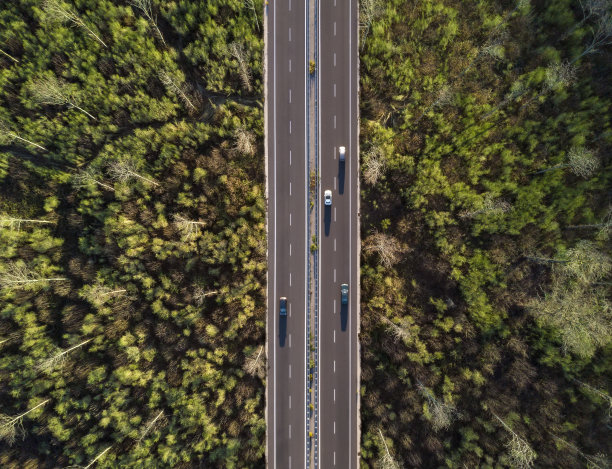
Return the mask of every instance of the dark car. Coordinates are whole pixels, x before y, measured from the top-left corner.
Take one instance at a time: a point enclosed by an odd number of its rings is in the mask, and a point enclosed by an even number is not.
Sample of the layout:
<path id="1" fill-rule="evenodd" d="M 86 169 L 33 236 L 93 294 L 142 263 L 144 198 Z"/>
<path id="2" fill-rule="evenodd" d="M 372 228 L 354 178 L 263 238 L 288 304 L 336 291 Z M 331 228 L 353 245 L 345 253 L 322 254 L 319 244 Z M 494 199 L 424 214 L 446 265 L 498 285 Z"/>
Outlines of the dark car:
<path id="1" fill-rule="evenodd" d="M 349 288 L 348 284 L 344 283 L 346 284 L 341 284 L 341 304 L 344 305 L 348 304 L 348 296 Z"/>
<path id="2" fill-rule="evenodd" d="M 279 312 L 280 310 L 280 316 L 287 316 L 287 298 L 285 297 L 281 297 L 280 300 L 280 307 Z"/>

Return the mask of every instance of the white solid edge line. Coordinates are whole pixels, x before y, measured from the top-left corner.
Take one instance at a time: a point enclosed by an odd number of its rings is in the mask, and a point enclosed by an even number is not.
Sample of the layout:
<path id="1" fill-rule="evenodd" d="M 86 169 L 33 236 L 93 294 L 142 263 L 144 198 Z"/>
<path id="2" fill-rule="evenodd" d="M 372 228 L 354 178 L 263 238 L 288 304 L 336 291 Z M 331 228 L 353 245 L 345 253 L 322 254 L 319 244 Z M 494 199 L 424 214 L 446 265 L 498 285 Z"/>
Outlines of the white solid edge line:
<path id="1" fill-rule="evenodd" d="M 351 314 L 351 302 L 349 301 L 347 313 L 348 315 L 347 321 L 349 329 L 349 400 L 349 429 L 348 433 L 349 437 L 349 469 L 351 469 L 352 455 L 351 451 L 352 447 L 352 429 L 351 424 L 352 402 L 352 380 L 351 376 L 352 370 L 352 338 L 351 334 L 352 324 L 350 320 Z M 352 135 L 352 109 L 351 105 L 352 101 L 352 1 L 349 2 L 349 143 L 349 152 L 352 147 L 351 143 Z M 349 278 L 351 277 L 352 269 L 352 227 L 351 218 L 353 217 L 352 208 L 352 189 L 351 162 L 349 157 L 349 237 Z"/>
<path id="2" fill-rule="evenodd" d="M 273 333 L 274 349 L 273 354 L 274 368 L 273 413 L 274 411 L 273 452 L 273 463 L 274 469 L 277 468 L 276 458 L 277 454 L 276 431 L 277 432 L 276 394 L 277 382 L 276 340 L 276 302 L 277 286 L 276 282 L 277 242 L 277 238 L 276 233 L 274 235 L 274 276 L 273 289 L 274 293 L 273 300 Z M 276 71 L 276 2 L 274 2 L 273 9 L 273 55 L 274 65 L 273 76 L 274 116 L 273 120 L 274 134 L 274 225 L 274 230 L 276 231 L 277 227 L 277 196 L 276 192 L 277 186 L 277 176 L 276 165 L 277 155 L 276 134 L 277 130 L 276 123 L 276 107 L 277 103 L 276 88 L 276 79 L 277 81 Z"/>
<path id="3" fill-rule="evenodd" d="M 303 207 L 306 207 L 308 196 L 308 161 L 309 155 L 307 154 L 308 144 L 308 115 L 307 88 L 308 84 L 306 75 L 308 56 L 307 28 L 305 24 L 304 31 L 304 71 L 303 75 L 304 91 L 304 150 L 305 154 L 304 163 L 304 200 Z M 308 299 L 308 289 L 304 287 L 304 349 L 303 362 L 306 367 L 307 359 L 307 315 L 310 313 L 307 311 Z M 304 465 L 306 465 L 307 457 L 306 430 L 306 414 L 308 410 L 306 407 L 306 402 L 304 402 L 304 411 L 302 415 L 304 418 L 304 422 L 303 426 L 305 433 L 303 441 L 304 455 Z M 308 210 L 305 210 L 305 227 L 304 231 L 305 247 L 309 246 L 308 245 L 309 228 L 308 221 Z M 306 283 L 308 276 L 308 249 L 304 249 L 304 270 Z M 307 370 L 304 370 L 303 376 L 304 382 L 304 390 L 308 390 L 307 377 Z M 307 6 L 308 2 L 304 2 L 304 18 L 307 19 Z"/>
<path id="4" fill-rule="evenodd" d="M 317 57 L 320 62 L 316 64 L 317 74 L 317 98 L 320 98 L 321 86 L 321 81 L 322 67 L 320 66 L 321 36 L 321 29 L 319 25 L 317 28 Z M 320 427 L 320 391 L 322 387 L 321 380 L 323 374 L 319 372 L 316 390 L 317 396 L 317 423 Z M 320 372 L 319 364 L 321 339 L 321 319 L 319 316 L 318 327 L 317 359 L 316 368 Z M 319 310 L 315 313 L 319 314 L 321 307 L 321 294 L 320 283 L 321 261 L 322 257 L 319 251 L 319 275 L 317 276 L 318 282 L 318 302 Z M 321 139 L 317 138 L 316 146 L 317 144 L 319 159 L 318 157 L 317 172 L 319 176 L 319 183 L 320 185 L 321 163 Z M 322 446 L 322 442 L 320 436 L 320 428 L 316 428 L 317 441 L 318 445 L 318 456 L 323 455 Z M 317 17 L 320 22 L 321 0 L 317 1 Z M 318 111 L 318 115 L 315 117 L 320 125 L 321 121 L 321 106 L 319 102 Z M 317 239 L 321 240 L 321 224 L 318 223 Z M 315 203 L 320 204 L 319 199 Z M 319 465 L 318 459 L 315 465 Z"/>

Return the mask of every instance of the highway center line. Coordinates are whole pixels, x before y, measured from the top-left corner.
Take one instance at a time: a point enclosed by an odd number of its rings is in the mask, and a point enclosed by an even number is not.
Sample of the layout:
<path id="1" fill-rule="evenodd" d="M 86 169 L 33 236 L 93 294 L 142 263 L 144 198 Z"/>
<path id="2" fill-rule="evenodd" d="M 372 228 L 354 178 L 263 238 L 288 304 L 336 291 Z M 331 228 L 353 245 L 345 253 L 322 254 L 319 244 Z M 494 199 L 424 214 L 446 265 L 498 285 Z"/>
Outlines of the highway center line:
<path id="1" fill-rule="evenodd" d="M 334 283 L 336 283 L 336 269 L 334 269 Z"/>
<path id="2" fill-rule="evenodd" d="M 336 434 L 336 422 L 334 419 L 334 434 Z"/>
<path id="3" fill-rule="evenodd" d="M 290 212 L 289 217 L 289 224 L 291 227 L 292 223 L 292 215 Z"/>
<path id="4" fill-rule="evenodd" d="M 336 36 L 336 22 L 334 22 L 334 36 Z"/>
<path id="5" fill-rule="evenodd" d="M 336 207 L 334 207 L 334 222 L 336 222 Z"/>
<path id="6" fill-rule="evenodd" d="M 334 298 L 334 314 L 336 314 L 336 301 Z"/>
<path id="7" fill-rule="evenodd" d="M 291 424 L 289 424 L 289 439 L 291 439 Z"/>
<path id="8" fill-rule="evenodd" d="M 292 193 L 292 184 L 290 181 L 289 186 L 289 194 L 291 197 Z"/>
<path id="9" fill-rule="evenodd" d="M 293 408 L 292 407 L 292 398 L 290 394 L 289 396 L 289 409 Z"/>
<path id="10" fill-rule="evenodd" d="M 289 273 L 289 285 L 291 288 L 292 284 L 292 273 Z"/>
<path id="11" fill-rule="evenodd" d="M 336 331 L 334 328 L 333 339 L 334 343 L 336 343 Z"/>
<path id="12" fill-rule="evenodd" d="M 333 56 L 333 64 L 335 68 L 336 66 L 336 53 L 334 53 Z"/>
<path id="13" fill-rule="evenodd" d="M 333 363 L 334 367 L 333 366 L 334 370 L 334 373 L 336 373 L 336 362 L 334 359 Z"/>
<path id="14" fill-rule="evenodd" d="M 336 117 L 338 116 L 334 115 L 334 129 L 336 129 Z"/>
<path id="15" fill-rule="evenodd" d="M 293 151 L 289 150 L 289 163 L 291 167 L 292 161 L 292 152 Z"/>
<path id="16" fill-rule="evenodd" d="M 335 403 L 336 400 L 336 390 L 334 387 L 333 392 L 333 397 Z"/>
<path id="17" fill-rule="evenodd" d="M 289 124 L 289 134 L 293 133 L 292 132 L 292 122 L 290 119 Z"/>
<path id="18" fill-rule="evenodd" d="M 292 337 L 290 333 L 289 335 L 289 348 L 291 348 L 292 344 Z"/>
<path id="19" fill-rule="evenodd" d="M 291 11 L 292 10 L 291 5 L 291 0 L 289 0 L 289 11 Z"/>
<path id="20" fill-rule="evenodd" d="M 292 245 L 290 242 L 289 249 L 289 256 L 292 256 Z"/>
<path id="21" fill-rule="evenodd" d="M 291 380 L 291 372 L 292 368 L 291 364 L 289 364 L 289 377 Z"/>
<path id="22" fill-rule="evenodd" d="M 336 238 L 334 238 L 334 252 L 336 252 Z"/>
<path id="23" fill-rule="evenodd" d="M 334 190 L 337 190 L 337 178 L 338 177 L 334 176 Z"/>
<path id="24" fill-rule="evenodd" d="M 292 61 L 293 60 L 289 59 L 289 72 L 293 71 L 292 70 Z"/>
<path id="25" fill-rule="evenodd" d="M 289 42 L 293 41 L 292 40 L 292 33 L 291 35 L 292 30 L 291 27 L 289 27 L 288 32 L 289 38 Z"/>
<path id="26" fill-rule="evenodd" d="M 336 83 L 334 83 L 333 86 L 334 93 L 334 97 L 336 97 Z"/>
<path id="27" fill-rule="evenodd" d="M 289 89 L 289 103 L 293 102 L 292 101 L 292 91 L 293 90 Z"/>

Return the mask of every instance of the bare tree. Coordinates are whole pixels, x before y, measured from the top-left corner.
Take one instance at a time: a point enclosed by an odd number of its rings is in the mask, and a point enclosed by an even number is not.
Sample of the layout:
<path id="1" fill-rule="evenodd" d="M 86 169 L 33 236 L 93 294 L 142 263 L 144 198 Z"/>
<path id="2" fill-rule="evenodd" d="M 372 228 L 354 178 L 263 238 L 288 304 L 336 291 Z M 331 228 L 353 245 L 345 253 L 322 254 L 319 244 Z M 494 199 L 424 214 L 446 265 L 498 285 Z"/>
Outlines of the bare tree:
<path id="1" fill-rule="evenodd" d="M 597 282 L 607 276 L 612 270 L 612 262 L 609 255 L 598 248 L 596 244 L 588 240 L 580 240 L 574 247 L 568 250 L 566 262 L 557 266 L 556 269 L 560 274 L 572 277 L 582 284 L 587 285 Z"/>
<path id="2" fill-rule="evenodd" d="M 440 109 L 452 102 L 453 94 L 453 89 L 450 85 L 446 84 L 440 88 L 437 94 L 436 98 L 421 114 L 415 121 L 414 124 L 418 124 L 427 113 L 432 109 Z"/>
<path id="3" fill-rule="evenodd" d="M 69 279 L 61 277 L 47 278 L 30 269 L 23 263 L 9 263 L 6 267 L 5 271 L 0 274 L 0 287 L 5 288 L 22 288 L 34 284 L 41 284 L 54 281 L 65 281 Z"/>
<path id="4" fill-rule="evenodd" d="M 249 62 L 249 56 L 247 51 L 242 43 L 234 42 L 228 45 L 228 50 L 231 56 L 237 61 L 239 72 L 243 85 L 248 92 L 252 92 L 251 77 L 251 72 Z"/>
<path id="5" fill-rule="evenodd" d="M 65 469 L 89 469 L 112 448 L 112 444 L 111 446 L 109 446 L 101 452 L 88 464 L 86 466 L 76 465 L 67 466 Z"/>
<path id="6" fill-rule="evenodd" d="M 66 105 L 77 109 L 85 114 L 93 120 L 97 120 L 94 116 L 79 106 L 75 98 L 70 91 L 67 84 L 63 81 L 58 79 L 54 76 L 49 76 L 34 80 L 29 89 L 33 99 L 39 104 L 46 105 Z"/>
<path id="7" fill-rule="evenodd" d="M 49 372 L 56 368 L 60 367 L 64 364 L 68 354 L 72 351 L 77 349 L 85 345 L 93 340 L 93 337 L 78 344 L 60 352 L 38 363 L 37 368 L 40 371 Z"/>
<path id="8" fill-rule="evenodd" d="M 386 168 L 386 161 L 382 149 L 378 146 L 372 146 L 363 156 L 363 176 L 365 182 L 371 185 L 375 185 L 385 172 Z"/>
<path id="9" fill-rule="evenodd" d="M 561 38 L 565 39 L 572 35 L 574 31 L 575 31 L 592 18 L 596 18 L 604 16 L 609 11 L 612 6 L 611 0 L 588 0 L 584 1 L 579 0 L 580 5 L 582 10 L 583 18 L 577 23 L 567 32 Z"/>
<path id="10" fill-rule="evenodd" d="M 508 449 L 511 467 L 519 469 L 527 469 L 532 467 L 537 456 L 526 440 L 521 437 L 508 425 L 499 417 L 493 412 L 493 416 L 501 423 L 503 427 L 511 436 L 511 438 L 506 445 Z"/>
<path id="11" fill-rule="evenodd" d="M 245 6 L 252 11 L 254 17 L 256 22 L 256 27 L 259 32 L 260 27 L 259 24 L 258 11 L 255 5 L 255 4 L 254 0 L 245 0 Z"/>
<path id="12" fill-rule="evenodd" d="M 364 248 L 365 252 L 370 253 L 378 253 L 382 265 L 388 268 L 399 261 L 402 251 L 402 247 L 399 241 L 392 237 L 383 233 L 375 232 L 365 239 Z"/>
<path id="13" fill-rule="evenodd" d="M 6 52 L 4 50 L 0 49 L 0 53 L 7 57 L 16 63 L 19 63 L 19 59 L 18 61 L 17 59 Z"/>
<path id="14" fill-rule="evenodd" d="M 9 416 L 4 414 L 0 414 L 0 440 L 6 441 L 9 445 L 13 445 L 17 437 L 25 438 L 25 432 L 22 421 L 24 417 L 40 407 L 43 406 L 51 400 L 47 399 L 22 414 L 15 416 Z"/>
<path id="15" fill-rule="evenodd" d="M 260 346 L 259 350 L 256 356 L 254 354 L 247 358 L 244 368 L 247 373 L 253 376 L 258 376 L 262 379 L 265 375 L 265 359 L 264 355 L 262 355 L 264 347 Z"/>
<path id="16" fill-rule="evenodd" d="M 575 282 L 565 281 L 557 277 L 553 277 L 553 282 L 548 292 L 527 302 L 527 308 L 534 316 L 556 332 L 560 338 L 563 350 L 569 350 L 581 357 L 588 358 L 592 356 L 597 348 L 606 345 L 611 340 L 612 320 L 612 308 L 602 288 L 586 287 L 582 284 Z"/>
<path id="17" fill-rule="evenodd" d="M 547 67 L 544 82 L 544 92 L 549 92 L 561 87 L 564 88 L 570 85 L 575 81 L 577 70 L 575 66 L 565 60 L 564 62 L 555 63 Z"/>
<path id="18" fill-rule="evenodd" d="M 576 175 L 587 179 L 592 176 L 599 167 L 599 160 L 595 154 L 587 148 L 575 146 L 570 149 L 567 154 L 567 163 L 562 164 L 534 172 L 533 174 L 540 174 L 559 169 L 568 168 Z"/>
<path id="19" fill-rule="evenodd" d="M 200 232 L 200 226 L 206 226 L 207 223 L 188 219 L 182 215 L 178 214 L 174 214 L 174 223 L 186 238 L 191 239 L 196 237 Z"/>
<path id="20" fill-rule="evenodd" d="M 361 49 L 364 46 L 374 21 L 383 14 L 383 6 L 380 0 L 361 0 L 359 3 L 359 18 L 360 22 L 359 26 L 360 32 L 360 37 Z"/>
<path id="21" fill-rule="evenodd" d="M 197 286 L 194 291 L 194 294 L 193 294 L 196 305 L 201 306 L 206 298 L 217 294 L 220 292 L 217 290 L 206 290 L 201 286 Z"/>
<path id="22" fill-rule="evenodd" d="M 382 320 L 388 327 L 392 336 L 395 341 L 402 341 L 407 340 L 412 336 L 411 327 L 411 320 L 408 318 L 400 318 L 399 324 L 394 322 L 386 317 L 382 317 Z"/>
<path id="23" fill-rule="evenodd" d="M 44 147 L 31 141 L 21 137 L 17 133 L 12 131 L 6 122 L 0 120 L 0 144 L 9 144 L 16 140 L 21 141 L 36 147 L 44 151 L 49 151 Z"/>
<path id="24" fill-rule="evenodd" d="M 21 334 L 17 332 L 12 332 L 14 333 L 10 333 L 3 335 L 5 336 L 0 337 L 0 346 L 12 344 L 11 343 L 21 337 Z"/>
<path id="25" fill-rule="evenodd" d="M 235 150 L 242 154 L 249 156 L 253 156 L 256 151 L 256 141 L 254 133 L 242 126 L 239 126 L 235 131 L 234 136 L 236 141 L 235 146 Z"/>
<path id="26" fill-rule="evenodd" d="M 157 24 L 157 19 L 153 12 L 152 7 L 151 0 L 130 0 L 130 4 L 136 8 L 140 9 L 145 17 L 149 22 L 154 29 L 164 46 L 166 46 L 166 44 L 162 34 Z"/>
<path id="27" fill-rule="evenodd" d="M 78 188 L 88 187 L 92 184 L 95 184 L 106 189 L 114 192 L 114 187 L 100 181 L 98 171 L 94 168 L 92 166 L 88 166 L 79 172 L 72 175 L 72 179 L 74 186 Z"/>
<path id="28" fill-rule="evenodd" d="M 586 454 L 577 447 L 571 443 L 567 441 L 548 431 L 550 435 L 563 445 L 569 448 L 585 460 L 589 469 L 610 469 L 610 462 L 606 455 L 602 453 L 597 454 L 593 455 Z"/>
<path id="29" fill-rule="evenodd" d="M 121 182 L 127 182 L 133 179 L 141 180 L 154 186 L 159 186 L 159 183 L 138 173 L 135 163 L 131 159 L 114 160 L 109 166 L 109 173 L 112 179 Z"/>
<path id="30" fill-rule="evenodd" d="M 601 223 L 591 224 L 575 225 L 571 225 L 566 228 L 569 229 L 584 229 L 599 228 L 599 233 L 598 231 L 597 237 L 603 240 L 607 240 L 612 232 L 612 205 L 608 210 Z"/>
<path id="31" fill-rule="evenodd" d="M 125 289 L 114 289 L 100 283 L 98 283 L 91 286 L 81 293 L 81 296 L 88 300 L 91 303 L 96 306 L 100 306 L 113 297 L 119 295 L 126 293 L 128 291 Z"/>
<path id="32" fill-rule="evenodd" d="M 600 16 L 593 31 L 592 39 L 583 52 L 572 61 L 572 63 L 587 55 L 597 53 L 602 48 L 612 44 L 612 16 L 609 12 L 604 15 Z"/>
<path id="33" fill-rule="evenodd" d="M 85 29 L 88 34 L 95 39 L 106 48 L 107 46 L 98 35 L 94 33 L 92 29 L 87 26 L 79 16 L 67 7 L 66 8 L 60 0 L 44 0 L 43 4 L 43 8 L 50 20 L 62 22 L 69 22 L 78 27 Z"/>
<path id="34" fill-rule="evenodd" d="M 443 400 L 439 399 L 426 387 L 419 381 L 417 381 L 417 388 L 420 394 L 427 400 L 429 413 L 430 413 L 430 420 L 433 430 L 437 432 L 437 431 L 449 428 L 452 422 L 457 415 L 457 409 L 451 404 L 446 404 Z"/>
<path id="35" fill-rule="evenodd" d="M 139 437 L 137 441 L 138 446 L 146 436 L 150 432 L 164 424 L 164 418 L 163 418 L 164 411 L 162 410 L 152 419 L 147 422 L 143 427 L 140 432 Z"/>
<path id="36" fill-rule="evenodd" d="M 485 120 L 492 115 L 498 111 L 504 108 L 527 93 L 529 89 L 524 82 L 520 81 L 516 81 L 511 87 L 510 91 L 505 95 L 503 100 L 496 106 L 481 117 L 480 120 Z"/>
<path id="37" fill-rule="evenodd" d="M 599 398 L 603 400 L 608 406 L 606 410 L 607 412 L 606 419 L 608 420 L 612 419 L 612 398 L 609 394 L 594 387 L 575 378 L 573 378 L 573 382 L 574 381 L 585 389 L 594 394 Z"/>
<path id="38" fill-rule="evenodd" d="M 470 219 L 480 215 L 500 215 L 508 212 L 512 210 L 512 205 L 503 199 L 496 199 L 489 193 L 487 193 L 482 202 L 482 206 L 473 210 L 467 210 L 460 212 L 458 217 Z"/>
<path id="39" fill-rule="evenodd" d="M 589 150 L 583 147 L 572 147 L 569 152 L 567 157 L 568 159 L 568 165 L 573 173 L 586 179 L 592 176 L 599 167 L 599 159 Z"/>
<path id="40" fill-rule="evenodd" d="M 170 74 L 167 70 L 160 70 L 158 74 L 161 81 L 168 90 L 170 92 L 175 95 L 191 110 L 195 111 L 196 107 L 191 100 L 188 95 L 186 89 L 185 84 L 181 82 Z"/>
<path id="41" fill-rule="evenodd" d="M 530 300 L 526 306 L 533 315 L 558 333 L 564 350 L 569 350 L 581 357 L 591 357 L 597 348 L 608 344 L 612 339 L 612 306 L 607 298 L 606 285 L 599 282 L 612 272 L 612 262 L 606 253 L 598 249 L 592 241 L 582 240 L 566 253 L 566 259 L 554 261 L 551 285 L 544 295 Z"/>
<path id="42" fill-rule="evenodd" d="M 12 230 L 20 231 L 22 224 L 53 224 L 54 222 L 46 220 L 32 219 L 17 218 L 8 216 L 4 216 L 0 215 L 0 225 L 5 226 Z"/>
<path id="43" fill-rule="evenodd" d="M 380 439 L 384 448 L 384 450 L 381 454 L 378 461 L 379 467 L 382 469 L 400 469 L 399 465 L 391 454 L 385 439 L 380 428 L 379 430 Z"/>

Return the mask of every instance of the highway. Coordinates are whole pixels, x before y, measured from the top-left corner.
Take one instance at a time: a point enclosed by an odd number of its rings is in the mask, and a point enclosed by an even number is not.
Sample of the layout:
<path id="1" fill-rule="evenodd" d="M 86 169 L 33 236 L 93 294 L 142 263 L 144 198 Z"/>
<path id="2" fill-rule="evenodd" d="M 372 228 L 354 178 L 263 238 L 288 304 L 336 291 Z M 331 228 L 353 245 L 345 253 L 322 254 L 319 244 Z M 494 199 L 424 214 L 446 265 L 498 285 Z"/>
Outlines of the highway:
<path id="1" fill-rule="evenodd" d="M 332 207 L 325 207 L 321 199 L 320 247 L 319 376 L 319 468 L 357 469 L 359 445 L 358 436 L 358 331 L 359 309 L 358 283 L 359 273 L 359 232 L 358 209 L 359 196 L 358 173 L 358 35 L 357 0 L 328 0 L 319 2 L 319 64 L 320 192 L 332 189 Z M 341 283 L 349 283 L 349 306 L 340 305 L 340 287 Z M 338 153 L 339 146 L 346 146 L 346 163 L 341 165 Z"/>
<path id="2" fill-rule="evenodd" d="M 267 397 L 267 464 L 269 468 L 290 469 L 304 468 L 306 464 L 306 346 L 307 224 L 307 219 L 306 92 L 306 36 L 307 13 L 305 0 L 274 0 L 265 7 L 266 35 L 266 140 L 268 207 L 268 308 L 267 314 L 268 342 L 267 356 L 268 362 Z M 283 318 L 279 317 L 279 297 L 288 298 L 288 315 Z"/>

